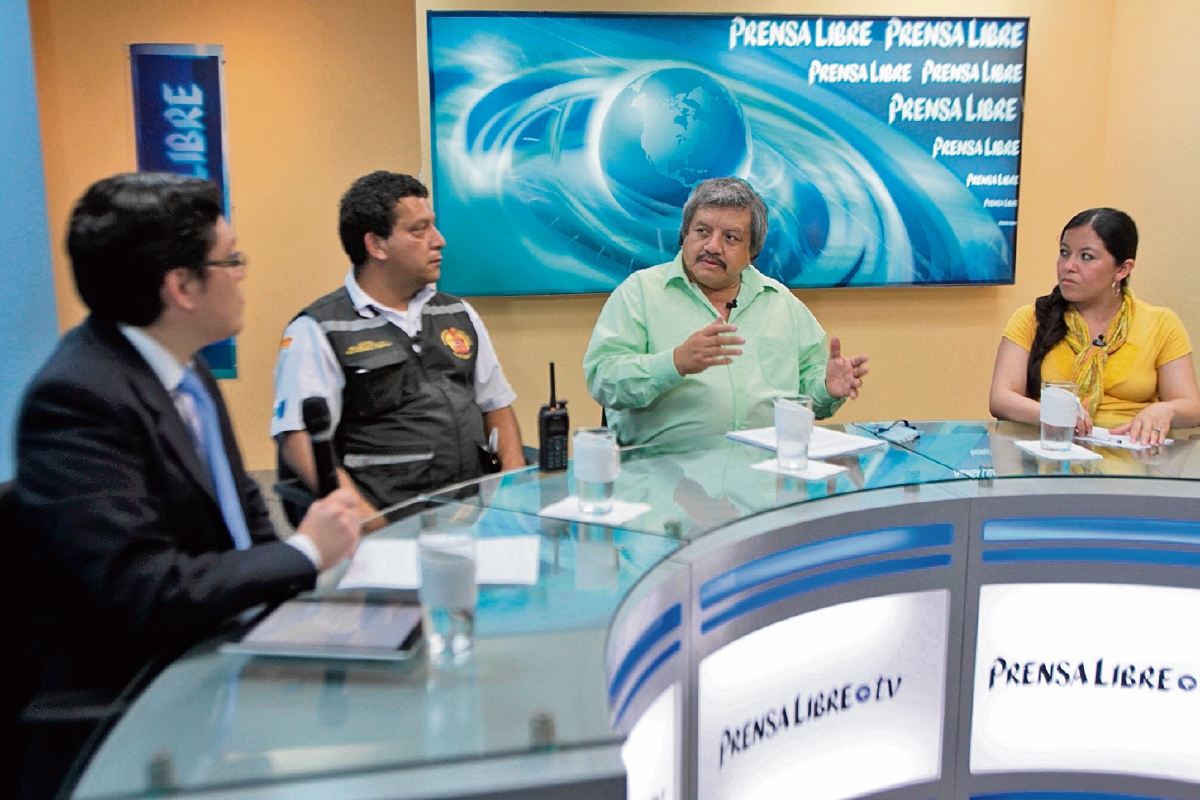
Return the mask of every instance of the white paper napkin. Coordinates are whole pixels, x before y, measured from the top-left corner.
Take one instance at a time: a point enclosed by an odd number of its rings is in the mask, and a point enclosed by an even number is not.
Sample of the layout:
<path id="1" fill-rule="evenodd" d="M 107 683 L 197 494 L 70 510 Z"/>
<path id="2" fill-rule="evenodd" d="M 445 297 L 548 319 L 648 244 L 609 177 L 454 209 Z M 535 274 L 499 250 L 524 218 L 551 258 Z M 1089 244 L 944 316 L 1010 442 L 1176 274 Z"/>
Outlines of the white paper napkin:
<path id="1" fill-rule="evenodd" d="M 847 467 L 830 464 L 809 458 L 806 470 L 792 470 L 781 468 L 776 458 L 751 465 L 751 468 L 762 471 L 810 481 L 820 480 L 847 471 Z"/>
<path id="2" fill-rule="evenodd" d="M 580 510 L 578 496 L 570 496 L 540 510 L 539 516 L 582 522 L 612 527 L 621 525 L 650 511 L 652 506 L 644 503 L 628 502 L 614 499 L 612 509 L 606 514 L 601 515 L 587 514 Z"/>
<path id="3" fill-rule="evenodd" d="M 1076 444 L 1072 444 L 1070 449 L 1061 451 L 1045 450 L 1038 441 L 1016 441 L 1015 446 L 1039 458 L 1050 460 L 1083 461 L 1102 460 L 1103 456 L 1088 450 Z"/>

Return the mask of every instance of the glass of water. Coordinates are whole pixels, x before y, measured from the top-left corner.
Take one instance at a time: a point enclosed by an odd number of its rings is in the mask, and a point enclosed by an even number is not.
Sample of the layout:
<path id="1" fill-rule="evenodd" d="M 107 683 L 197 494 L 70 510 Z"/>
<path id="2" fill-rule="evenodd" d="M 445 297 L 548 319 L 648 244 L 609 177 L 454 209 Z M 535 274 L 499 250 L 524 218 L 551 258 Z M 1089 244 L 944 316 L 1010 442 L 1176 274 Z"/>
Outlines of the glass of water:
<path id="1" fill-rule="evenodd" d="M 774 407 L 774 416 L 777 445 L 777 464 L 781 469 L 800 471 L 807 469 L 809 445 L 811 441 L 815 417 L 812 407 L 813 401 L 811 397 L 802 395 L 775 398 Z"/>
<path id="2" fill-rule="evenodd" d="M 1065 381 L 1044 381 L 1042 385 L 1039 416 L 1041 429 L 1040 444 L 1043 449 L 1051 451 L 1065 451 L 1071 448 L 1075 425 L 1081 408 L 1076 396 L 1077 388 L 1076 383 Z"/>
<path id="3" fill-rule="evenodd" d="M 475 539 L 470 528 L 456 528 L 448 530 L 422 530 L 417 539 L 421 581 L 418 595 L 422 610 L 422 619 L 430 663 L 436 667 L 466 664 L 473 649 L 475 611 L 478 597 L 476 580 Z"/>
<path id="4" fill-rule="evenodd" d="M 576 429 L 573 438 L 573 464 L 580 509 L 583 513 L 597 516 L 609 513 L 612 509 L 613 486 L 619 473 L 620 457 L 615 431 L 604 427 Z"/>

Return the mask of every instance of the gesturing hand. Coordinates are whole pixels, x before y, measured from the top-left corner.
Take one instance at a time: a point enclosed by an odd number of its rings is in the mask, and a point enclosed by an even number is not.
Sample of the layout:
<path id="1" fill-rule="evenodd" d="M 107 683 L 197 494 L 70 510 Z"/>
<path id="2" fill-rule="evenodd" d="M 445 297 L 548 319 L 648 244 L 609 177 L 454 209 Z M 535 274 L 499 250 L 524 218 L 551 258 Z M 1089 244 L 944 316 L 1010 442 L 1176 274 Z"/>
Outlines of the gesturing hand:
<path id="1" fill-rule="evenodd" d="M 736 326 L 727 324 L 718 320 L 695 332 L 673 351 L 674 364 L 680 375 L 696 374 L 716 365 L 726 365 L 732 362 L 732 356 L 742 355 L 742 350 L 732 346 L 746 343 L 743 337 L 725 335 L 737 330 Z"/>
<path id="2" fill-rule="evenodd" d="M 846 358 L 841 355 L 840 339 L 836 336 L 831 336 L 829 342 L 829 358 L 827 363 L 825 385 L 830 397 L 856 399 L 862 383 L 861 378 L 869 372 L 865 365 L 868 359 L 867 355 L 859 355 L 852 358 Z"/>

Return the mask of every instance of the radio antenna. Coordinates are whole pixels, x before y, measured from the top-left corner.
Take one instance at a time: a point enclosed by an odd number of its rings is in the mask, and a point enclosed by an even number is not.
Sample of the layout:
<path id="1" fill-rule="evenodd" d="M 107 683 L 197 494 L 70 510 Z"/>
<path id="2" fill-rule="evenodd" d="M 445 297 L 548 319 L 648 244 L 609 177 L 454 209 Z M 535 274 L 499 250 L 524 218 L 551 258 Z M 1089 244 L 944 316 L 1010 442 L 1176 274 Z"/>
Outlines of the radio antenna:
<path id="1" fill-rule="evenodd" d="M 552 408 L 556 406 L 556 395 L 555 372 L 554 362 L 549 362 L 550 386 L 550 399 L 549 406 Z"/>

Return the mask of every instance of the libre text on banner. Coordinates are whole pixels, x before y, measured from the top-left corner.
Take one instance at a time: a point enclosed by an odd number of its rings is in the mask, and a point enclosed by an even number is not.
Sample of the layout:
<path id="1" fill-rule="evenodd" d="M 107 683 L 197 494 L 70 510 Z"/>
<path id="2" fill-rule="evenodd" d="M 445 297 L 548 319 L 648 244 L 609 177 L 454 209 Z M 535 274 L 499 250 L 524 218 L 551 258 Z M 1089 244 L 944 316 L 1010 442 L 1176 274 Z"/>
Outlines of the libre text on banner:
<path id="1" fill-rule="evenodd" d="M 130 48 L 138 170 L 174 173 L 198 177 L 216 183 L 222 190 L 224 214 L 228 219 L 230 211 L 224 100 L 222 46 L 134 44 Z M 218 378 L 236 378 L 237 373 L 235 344 L 233 338 L 207 346 L 202 353 Z"/>

